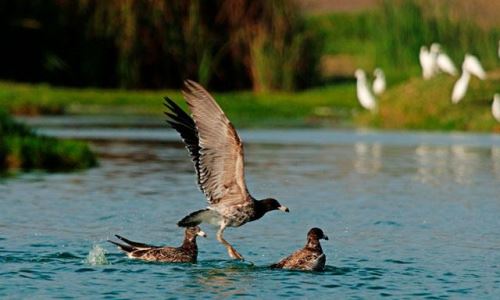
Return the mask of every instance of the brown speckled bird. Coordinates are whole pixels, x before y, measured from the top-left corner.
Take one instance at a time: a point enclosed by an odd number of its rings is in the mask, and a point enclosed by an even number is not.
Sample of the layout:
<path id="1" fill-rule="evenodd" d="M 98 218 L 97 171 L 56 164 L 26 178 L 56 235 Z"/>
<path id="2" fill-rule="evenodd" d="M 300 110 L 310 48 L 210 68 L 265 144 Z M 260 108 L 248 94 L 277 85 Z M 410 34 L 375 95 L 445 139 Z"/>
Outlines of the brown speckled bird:
<path id="1" fill-rule="evenodd" d="M 114 235 L 127 244 L 123 244 L 109 240 L 108 241 L 116 245 L 127 254 L 128 258 L 140 259 L 148 261 L 179 263 L 194 263 L 197 261 L 198 249 L 196 241 L 197 236 L 207 237 L 206 235 L 198 226 L 186 228 L 183 244 L 179 247 L 171 247 L 165 246 L 161 247 L 135 242 L 127 239 L 118 235 Z"/>
<path id="2" fill-rule="evenodd" d="M 271 268 L 278 269 L 303 270 L 306 271 L 323 271 L 325 266 L 326 258 L 319 241 L 321 239 L 329 240 L 320 228 L 311 228 L 307 235 L 307 242 L 305 247 L 295 252 L 277 263 L 270 266 Z"/>
<path id="3" fill-rule="evenodd" d="M 209 204 L 207 208 L 191 213 L 177 223 L 182 227 L 195 226 L 201 223 L 208 223 L 219 227 L 217 238 L 226 248 L 230 257 L 236 259 L 244 259 L 223 237 L 223 232 L 226 227 L 238 227 L 246 223 L 260 219 L 266 213 L 273 210 L 290 211 L 286 207 L 281 205 L 276 199 L 269 198 L 261 200 L 257 200 L 251 196 L 247 188 L 244 177 L 244 157 L 243 144 L 234 127 L 211 95 L 200 85 L 187 79 L 183 93 L 184 97 L 192 113 L 192 117 L 185 112 L 174 102 L 168 98 L 165 98 L 168 118 L 167 122 L 180 134 L 192 158 L 197 176 L 198 184 Z"/>

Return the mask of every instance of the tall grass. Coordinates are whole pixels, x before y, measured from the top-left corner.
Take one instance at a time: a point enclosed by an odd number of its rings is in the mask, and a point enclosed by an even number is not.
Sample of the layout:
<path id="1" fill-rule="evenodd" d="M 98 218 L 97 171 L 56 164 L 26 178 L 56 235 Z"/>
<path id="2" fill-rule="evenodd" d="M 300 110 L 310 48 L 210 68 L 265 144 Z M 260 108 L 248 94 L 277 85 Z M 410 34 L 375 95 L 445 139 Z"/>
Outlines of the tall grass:
<path id="1" fill-rule="evenodd" d="M 466 52 L 479 56 L 485 68 L 496 66 L 496 53 L 499 34 L 499 28 L 487 29 L 481 28 L 472 20 L 462 16 L 457 19 L 447 1 L 413 0 L 381 0 L 381 14 L 375 17 L 376 26 L 372 26 L 377 64 L 389 67 L 396 68 L 399 73 L 407 75 L 413 75 L 418 64 L 418 55 L 420 46 L 437 42 L 441 44 L 445 52 L 460 66 Z"/>
<path id="2" fill-rule="evenodd" d="M 377 65 L 385 69 L 390 82 L 399 82 L 420 74 L 420 69 L 418 57 L 421 46 L 437 42 L 441 44 L 444 51 L 448 53 L 459 68 L 466 52 L 473 54 L 478 56 L 486 69 L 497 67 L 497 44 L 500 37 L 500 26 L 489 28 L 483 28 L 477 25 L 475 20 L 467 18 L 466 13 L 458 17 L 447 1 L 415 0 L 380 0 L 378 8 L 374 10 L 354 13 L 337 13 L 313 16 L 308 19 L 309 25 L 326 36 L 324 53 L 328 55 L 347 54 L 352 55 L 360 68 L 372 69 Z"/>
<path id="3" fill-rule="evenodd" d="M 245 37 L 241 42 L 247 45 L 243 47 L 250 49 L 246 65 L 250 72 L 254 90 L 259 92 L 278 89 L 289 90 L 311 86 L 319 80 L 318 64 L 322 48 L 321 35 L 307 27 L 296 6 L 293 2 L 285 1 L 269 1 L 264 5 L 268 7 L 262 21 L 256 22 L 256 16 L 245 21 L 234 21 L 230 23 L 240 23 L 238 31 L 245 31 L 231 35 Z M 232 11 L 227 14 L 233 20 L 237 18 Z"/>
<path id="4" fill-rule="evenodd" d="M 39 1 L 19 0 L 15 1 L 0 1 L 0 32 L 7 42 L 0 47 L 0 78 L 36 82 L 41 81 L 60 85 L 136 88 L 178 88 L 186 78 L 194 79 L 206 86 L 220 90 L 251 88 L 256 90 L 279 89 L 295 89 L 310 85 L 316 78 L 315 72 L 319 59 L 316 35 L 307 29 L 300 12 L 294 1 L 282 0 L 112 0 L 83 0 L 69 1 L 51 0 Z"/>

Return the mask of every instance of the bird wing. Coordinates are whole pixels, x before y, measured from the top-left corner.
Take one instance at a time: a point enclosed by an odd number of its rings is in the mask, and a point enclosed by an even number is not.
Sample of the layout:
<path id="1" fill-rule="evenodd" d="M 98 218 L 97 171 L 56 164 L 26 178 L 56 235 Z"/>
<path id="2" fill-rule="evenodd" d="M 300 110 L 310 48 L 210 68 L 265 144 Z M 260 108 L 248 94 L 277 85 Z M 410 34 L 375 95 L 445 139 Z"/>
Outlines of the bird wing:
<path id="1" fill-rule="evenodd" d="M 222 201 L 236 203 L 250 201 L 244 178 L 244 157 L 243 144 L 234 127 L 211 95 L 200 85 L 187 79 L 183 93 L 192 113 L 192 117 L 195 127 L 190 124 L 188 130 L 191 136 L 196 136 L 198 148 L 194 147 L 195 139 L 191 139 L 191 144 L 185 144 L 193 146 L 192 156 L 196 157 L 195 166 L 197 170 L 199 185 L 210 204 L 216 204 Z M 189 123 L 186 119 L 183 123 Z"/>
<path id="2" fill-rule="evenodd" d="M 293 253 L 289 256 L 270 266 L 272 268 L 296 269 L 309 270 L 314 270 L 318 267 L 322 267 L 321 265 L 322 263 L 324 267 L 325 258 L 324 254 L 320 254 L 310 251 L 306 249 L 302 249 Z"/>
<path id="3" fill-rule="evenodd" d="M 167 121 L 172 128 L 176 130 L 180 134 L 182 139 L 185 144 L 188 151 L 194 164 L 197 176 L 198 182 L 201 189 L 200 176 L 200 168 L 199 164 L 200 156 L 200 150 L 198 132 L 195 124 L 193 119 L 174 102 L 166 96 L 165 101 L 165 105 L 167 109 L 165 113 L 167 116 Z"/>
<path id="4" fill-rule="evenodd" d="M 297 251 L 286 257 L 282 259 L 278 262 L 274 264 L 270 265 L 270 268 L 275 269 L 281 268 L 285 268 L 288 267 L 290 262 L 293 258 L 296 255 Z"/>

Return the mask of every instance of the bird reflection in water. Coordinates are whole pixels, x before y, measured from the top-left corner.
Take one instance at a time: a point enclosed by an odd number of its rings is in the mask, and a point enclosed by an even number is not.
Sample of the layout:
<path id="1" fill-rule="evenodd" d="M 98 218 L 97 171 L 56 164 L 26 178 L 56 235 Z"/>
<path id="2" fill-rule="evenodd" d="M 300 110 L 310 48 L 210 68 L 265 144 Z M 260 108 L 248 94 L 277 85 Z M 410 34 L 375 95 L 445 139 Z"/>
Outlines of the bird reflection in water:
<path id="1" fill-rule="evenodd" d="M 491 154 L 492 166 L 494 175 L 497 180 L 500 180 L 500 146 L 496 146 L 498 147 L 492 147 L 491 150 Z"/>
<path id="2" fill-rule="evenodd" d="M 452 145 L 451 148 L 451 169 L 454 176 L 454 180 L 458 183 L 467 184 L 471 183 L 477 172 L 477 168 L 480 162 L 480 158 L 478 153 L 467 147 L 462 145 Z"/>
<path id="3" fill-rule="evenodd" d="M 379 172 L 382 166 L 382 148 L 381 144 L 376 143 L 372 144 L 358 142 L 354 144 L 354 149 L 356 156 L 354 163 L 354 168 L 358 173 L 363 174 L 375 174 Z"/>
<path id="4" fill-rule="evenodd" d="M 450 172 L 448 167 L 449 147 L 437 147 L 426 145 L 419 145 L 415 150 L 415 157 L 417 165 L 417 172 L 416 177 L 420 182 L 425 183 L 438 183 L 438 179 L 444 177 L 448 177 Z"/>

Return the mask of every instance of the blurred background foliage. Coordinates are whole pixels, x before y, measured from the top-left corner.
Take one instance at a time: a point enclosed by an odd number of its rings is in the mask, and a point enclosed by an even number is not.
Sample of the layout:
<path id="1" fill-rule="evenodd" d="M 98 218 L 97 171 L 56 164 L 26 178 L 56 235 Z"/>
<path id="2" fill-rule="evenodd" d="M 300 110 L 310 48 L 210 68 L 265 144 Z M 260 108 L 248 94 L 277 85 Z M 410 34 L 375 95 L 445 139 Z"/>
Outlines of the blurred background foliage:
<path id="1" fill-rule="evenodd" d="M 5 41 L 0 49 L 0 78 L 26 82 L 43 82 L 55 85 L 145 89 L 179 88 L 185 78 L 191 78 L 214 90 L 251 89 L 258 92 L 273 90 L 296 90 L 352 78 L 352 72 L 357 67 L 372 69 L 377 66 L 384 69 L 390 82 L 399 82 L 419 75 L 418 52 L 421 45 L 438 42 L 459 66 L 465 52 L 477 55 L 487 69 L 496 66 L 496 48 L 500 34 L 498 21 L 486 26 L 480 22 L 487 11 L 496 9 L 494 4 L 482 3 L 483 13 L 475 14 L 460 0 L 372 0 L 377 4 L 367 9 L 347 13 L 325 9 L 315 13 L 303 8 L 309 2 L 317 2 L 327 7 L 328 1 L 282 0 L 81 0 L 19 0 L 0 2 L 0 32 Z"/>
<path id="2" fill-rule="evenodd" d="M 283 0 L 274 1 L 258 0 L 184 0 L 180 1 L 164 0 L 111 0 L 107 1 L 91 0 L 66 1 L 62 0 L 0 1 L 0 30 L 7 42 L 0 50 L 0 77 L 21 81 L 36 82 L 43 81 L 60 85 L 137 88 L 178 88 L 185 78 L 192 78 L 215 89 L 252 89 L 258 91 L 273 89 L 295 89 L 310 86 L 317 78 L 317 68 L 321 49 L 320 40 L 314 31 L 307 27 L 294 2 Z"/>
<path id="3" fill-rule="evenodd" d="M 486 69 L 494 69 L 498 66 L 497 50 L 500 33 L 500 10 L 496 14 L 496 20 L 485 22 L 483 16 L 488 9 L 493 10 L 500 5 L 482 0 L 479 12 L 471 14 L 465 0 L 445 0 L 441 1 L 425 0 L 378 0 L 374 9 L 350 13 L 340 12 L 314 15 L 308 18 L 309 26 L 320 31 L 325 38 L 325 46 L 323 50 L 323 62 L 327 75 L 353 77 L 354 68 L 360 67 L 369 70 L 379 66 L 384 70 L 390 82 L 397 83 L 422 74 L 419 63 L 419 50 L 422 45 L 429 47 L 431 43 L 438 42 L 460 70 L 465 52 L 478 56 Z"/>
<path id="4" fill-rule="evenodd" d="M 0 0 L 0 108 L 9 113 L 21 115 L 58 114 L 130 114 L 161 115 L 161 99 L 165 94 L 181 98 L 178 91 L 184 79 L 194 79 L 212 90 L 230 118 L 242 126 L 311 126 L 353 123 L 359 126 L 386 128 L 495 131 L 500 133 L 500 125 L 490 115 L 489 108 L 492 96 L 499 91 L 500 68 L 497 51 L 500 38 L 500 1 L 483 0 L 230 0 Z M 5 113 L 0 113 L 0 169 L 77 169 L 95 165 L 96 161 L 88 146 L 76 141 L 63 141 L 38 135 Z M 488 81 L 473 80 L 463 105 L 450 107 L 449 96 L 456 78 L 442 75 L 431 81 L 422 81 L 418 55 L 421 47 L 437 41 L 460 69 L 465 53 L 477 55 L 488 74 Z M 354 69 L 366 69 L 371 80 L 374 67 L 382 67 L 387 77 L 388 91 L 380 97 L 379 115 L 361 111 L 355 95 Z"/>

